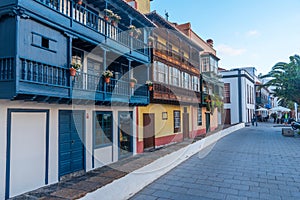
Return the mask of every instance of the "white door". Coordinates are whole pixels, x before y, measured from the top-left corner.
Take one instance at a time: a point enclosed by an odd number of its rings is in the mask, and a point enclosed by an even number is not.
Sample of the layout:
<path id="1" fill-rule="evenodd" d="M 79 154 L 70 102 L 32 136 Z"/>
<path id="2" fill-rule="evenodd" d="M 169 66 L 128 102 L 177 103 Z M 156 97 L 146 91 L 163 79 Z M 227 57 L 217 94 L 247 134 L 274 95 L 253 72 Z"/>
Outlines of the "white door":
<path id="1" fill-rule="evenodd" d="M 46 155 L 46 113 L 28 113 L 12 112 L 11 119 L 11 146 L 10 153 L 11 151 L 10 162 L 10 187 L 9 196 L 12 197 L 38 188 L 45 185 Z"/>

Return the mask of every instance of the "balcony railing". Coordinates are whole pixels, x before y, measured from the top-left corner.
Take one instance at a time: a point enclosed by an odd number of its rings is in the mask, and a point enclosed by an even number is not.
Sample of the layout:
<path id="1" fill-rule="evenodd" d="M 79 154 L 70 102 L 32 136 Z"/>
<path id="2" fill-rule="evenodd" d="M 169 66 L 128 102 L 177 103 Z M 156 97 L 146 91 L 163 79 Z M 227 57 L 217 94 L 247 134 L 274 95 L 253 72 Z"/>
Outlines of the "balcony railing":
<path id="1" fill-rule="evenodd" d="M 190 68 L 191 67 L 197 68 L 199 66 L 199 62 L 186 57 L 178 52 L 172 49 L 168 49 L 167 46 L 162 43 L 157 41 L 155 46 L 154 47 L 155 52 L 158 52 L 167 58 L 169 61 L 174 63 L 175 64 L 180 65 L 188 70 L 195 71 L 193 72 L 197 73 L 196 71 Z"/>
<path id="2" fill-rule="evenodd" d="M 14 78 L 14 58 L 0 58 L 0 81 L 6 81 L 13 80 Z"/>
<path id="3" fill-rule="evenodd" d="M 80 99 L 104 102 L 118 101 L 131 103 L 132 98 L 135 104 L 141 104 L 145 105 L 149 103 L 149 94 L 148 89 L 145 84 L 136 84 L 134 88 L 130 88 L 129 81 L 111 79 L 110 84 L 105 83 L 102 76 L 81 72 L 77 72 L 76 76 L 70 77 L 69 68 L 56 66 L 22 58 L 17 62 L 20 62 L 19 76 L 18 87 L 17 94 L 28 95 L 34 95 L 37 100 L 39 96 L 55 98 L 74 99 Z M 13 65 L 14 61 L 12 58 L 6 58 L 4 59 L 0 59 L 0 81 L 7 80 L 13 79 L 14 75 L 12 70 L 16 67 Z"/>
<path id="4" fill-rule="evenodd" d="M 64 15 L 85 26 L 113 40 L 125 46 L 145 55 L 148 55 L 148 46 L 142 41 L 129 35 L 127 28 L 122 29 L 113 25 L 109 22 L 105 20 L 96 13 L 83 6 L 77 4 L 72 0 L 64 0 L 58 1 L 40 0 L 34 0 L 41 3 L 52 9 L 57 11 Z"/>
<path id="5" fill-rule="evenodd" d="M 22 81 L 35 83 L 60 87 L 69 87 L 68 79 L 69 75 L 69 70 L 62 67 L 54 66 L 22 58 L 21 60 L 20 58 L 20 80 Z"/>
<path id="6" fill-rule="evenodd" d="M 199 103 L 201 102 L 201 99 L 200 92 L 195 91 L 182 88 L 174 86 L 168 85 L 161 83 L 154 83 L 153 92 L 153 97 L 154 99 L 167 100 L 182 102 Z"/>
<path id="7" fill-rule="evenodd" d="M 135 84 L 134 88 L 131 89 L 128 81 L 119 80 L 111 78 L 109 84 L 105 83 L 102 77 L 95 75 L 90 74 L 86 73 L 80 72 L 74 77 L 73 84 L 73 89 L 78 90 L 83 90 L 93 92 L 99 92 L 108 94 L 113 96 L 114 95 L 119 95 L 128 97 L 133 95 L 144 96 L 148 97 L 147 87 L 143 84 Z"/>

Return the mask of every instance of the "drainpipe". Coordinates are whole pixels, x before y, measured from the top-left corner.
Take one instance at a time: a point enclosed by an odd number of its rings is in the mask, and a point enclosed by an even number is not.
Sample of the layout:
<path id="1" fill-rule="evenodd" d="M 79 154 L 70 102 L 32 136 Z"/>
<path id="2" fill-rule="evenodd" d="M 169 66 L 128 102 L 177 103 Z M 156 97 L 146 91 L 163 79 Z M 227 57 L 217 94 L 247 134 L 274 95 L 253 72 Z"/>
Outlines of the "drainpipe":
<path id="1" fill-rule="evenodd" d="M 241 78 L 241 71 L 239 68 L 238 73 L 238 100 L 239 116 L 239 121 L 241 124 L 242 120 L 242 93 Z"/>

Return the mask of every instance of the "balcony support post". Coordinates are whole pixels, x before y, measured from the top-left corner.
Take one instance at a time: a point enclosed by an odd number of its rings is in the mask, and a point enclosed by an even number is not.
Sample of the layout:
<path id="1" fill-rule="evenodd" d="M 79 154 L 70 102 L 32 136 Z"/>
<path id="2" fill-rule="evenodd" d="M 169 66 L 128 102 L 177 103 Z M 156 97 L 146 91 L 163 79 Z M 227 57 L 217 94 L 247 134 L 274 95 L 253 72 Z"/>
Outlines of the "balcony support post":
<path id="1" fill-rule="evenodd" d="M 18 15 L 15 16 L 16 22 L 16 33 L 15 38 L 16 36 L 15 42 L 16 40 L 15 49 L 15 66 L 16 64 L 15 69 L 15 76 L 14 76 L 16 81 L 15 82 L 16 85 L 15 86 L 16 91 L 20 90 L 19 89 L 19 81 L 21 77 L 20 76 L 20 68 L 21 70 L 19 55 L 19 43 L 20 45 L 19 38 L 19 34 L 20 20 L 20 16 Z"/>

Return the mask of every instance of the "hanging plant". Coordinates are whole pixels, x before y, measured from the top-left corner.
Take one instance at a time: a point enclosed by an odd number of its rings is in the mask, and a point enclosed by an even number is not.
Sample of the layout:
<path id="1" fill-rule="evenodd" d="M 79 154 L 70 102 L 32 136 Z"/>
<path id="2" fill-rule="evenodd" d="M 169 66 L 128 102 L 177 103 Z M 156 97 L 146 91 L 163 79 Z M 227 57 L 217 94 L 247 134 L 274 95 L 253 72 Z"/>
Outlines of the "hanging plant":
<path id="1" fill-rule="evenodd" d="M 112 19 L 111 23 L 114 25 L 119 22 L 122 18 L 118 15 L 117 14 L 113 14 L 111 18 Z"/>
<path id="2" fill-rule="evenodd" d="M 104 9 L 104 18 L 107 22 L 108 21 L 110 17 L 111 19 L 114 14 L 113 11 L 108 9 Z"/>

